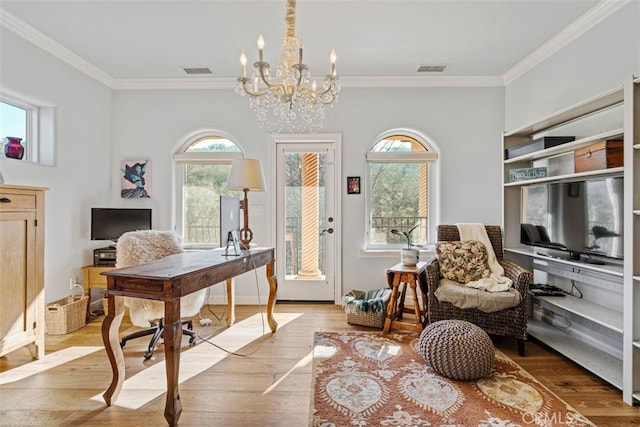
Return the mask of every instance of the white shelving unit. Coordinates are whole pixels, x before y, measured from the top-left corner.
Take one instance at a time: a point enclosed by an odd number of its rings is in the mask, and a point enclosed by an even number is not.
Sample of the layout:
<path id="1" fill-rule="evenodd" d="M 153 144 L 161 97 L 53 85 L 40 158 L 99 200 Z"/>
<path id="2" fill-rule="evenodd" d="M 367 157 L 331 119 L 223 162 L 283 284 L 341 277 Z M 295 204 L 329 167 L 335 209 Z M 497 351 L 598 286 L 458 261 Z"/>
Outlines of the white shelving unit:
<path id="1" fill-rule="evenodd" d="M 528 333 L 544 342 L 555 350 L 589 370 L 596 373 L 605 380 L 618 388 L 622 389 L 622 374 L 623 368 L 621 360 L 606 353 L 591 345 L 583 343 L 571 338 L 559 329 L 551 328 L 543 322 L 535 319 L 529 319 L 528 324 Z"/>
<path id="2" fill-rule="evenodd" d="M 624 322 L 623 345 L 623 398 L 627 403 L 640 402 L 640 78 L 626 80 L 624 87 L 624 98 L 625 102 L 624 117 L 624 137 L 625 143 L 624 152 L 625 170 L 624 174 L 625 186 L 625 236 L 630 237 L 625 239 L 624 254 L 625 258 L 624 271 Z"/>
<path id="3" fill-rule="evenodd" d="M 558 307 L 564 311 L 579 315 L 592 322 L 600 325 L 615 332 L 623 334 L 623 316 L 621 312 L 609 308 L 603 305 L 579 298 L 569 296 L 564 297 L 535 297 L 549 304 Z"/>
<path id="4" fill-rule="evenodd" d="M 552 283 L 577 285 L 586 290 L 580 298 L 569 295 L 562 297 L 531 297 L 531 315 L 528 326 L 528 333 L 620 389 L 624 401 L 630 405 L 640 403 L 640 79 L 629 78 L 623 86 L 597 96 L 503 135 L 503 146 L 505 150 L 542 136 L 577 135 L 574 141 L 509 159 L 503 160 L 503 222 L 506 256 L 529 267 Z M 525 246 L 520 243 L 520 211 L 522 187 L 541 183 L 564 182 L 614 176 L 624 176 L 624 261 L 613 260 L 605 265 L 595 265 L 556 257 L 553 251 Z M 509 169 L 532 167 L 553 159 L 571 160 L 575 150 L 603 140 L 624 139 L 624 166 L 620 167 L 577 173 L 572 170 L 554 170 L 548 177 L 509 183 Z M 570 319 L 564 329 L 540 314 L 547 311 L 563 319 Z"/>

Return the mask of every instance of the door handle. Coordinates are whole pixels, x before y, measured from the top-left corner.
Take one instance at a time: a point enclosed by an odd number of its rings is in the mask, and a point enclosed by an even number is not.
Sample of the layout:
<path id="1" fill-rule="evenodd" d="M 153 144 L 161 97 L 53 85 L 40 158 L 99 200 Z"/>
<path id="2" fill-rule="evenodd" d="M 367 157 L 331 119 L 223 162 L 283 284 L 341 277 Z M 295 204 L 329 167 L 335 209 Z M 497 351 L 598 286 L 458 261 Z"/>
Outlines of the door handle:
<path id="1" fill-rule="evenodd" d="M 331 234 L 335 231 L 334 230 L 333 228 L 329 228 L 327 229 L 323 229 L 320 234 L 321 236 L 326 234 L 329 233 L 327 234 Z"/>

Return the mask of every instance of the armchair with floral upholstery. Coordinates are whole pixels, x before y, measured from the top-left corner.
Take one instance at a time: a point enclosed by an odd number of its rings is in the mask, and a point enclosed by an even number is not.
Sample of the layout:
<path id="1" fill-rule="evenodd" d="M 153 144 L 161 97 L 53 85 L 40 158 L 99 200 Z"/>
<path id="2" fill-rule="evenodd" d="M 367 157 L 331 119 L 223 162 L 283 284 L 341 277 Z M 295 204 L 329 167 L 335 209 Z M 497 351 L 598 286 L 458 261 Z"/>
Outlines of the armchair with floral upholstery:
<path id="1" fill-rule="evenodd" d="M 448 302 L 441 302 L 435 294 L 443 278 L 441 274 L 441 268 L 437 255 L 427 261 L 426 273 L 428 290 L 428 313 L 430 323 L 447 319 L 454 319 L 465 320 L 478 326 L 489 334 L 516 337 L 519 355 L 524 355 L 527 332 L 527 309 L 528 289 L 533 277 L 530 271 L 513 262 L 503 258 L 503 249 L 502 234 L 500 226 L 494 225 L 485 225 L 486 232 L 494 251 L 497 260 L 504 270 L 504 276 L 512 280 L 512 293 L 519 293 L 519 302 L 515 306 L 492 312 L 485 312 L 475 308 L 459 308 Z M 438 242 L 461 241 L 457 225 L 439 225 L 437 230 Z"/>

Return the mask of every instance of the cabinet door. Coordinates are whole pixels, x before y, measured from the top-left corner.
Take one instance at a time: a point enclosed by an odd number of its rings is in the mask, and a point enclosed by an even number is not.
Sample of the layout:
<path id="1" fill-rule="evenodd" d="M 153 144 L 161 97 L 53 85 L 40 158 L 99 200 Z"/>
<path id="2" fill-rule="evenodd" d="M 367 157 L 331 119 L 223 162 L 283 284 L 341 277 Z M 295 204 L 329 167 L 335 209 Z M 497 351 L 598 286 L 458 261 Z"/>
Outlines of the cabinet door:
<path id="1" fill-rule="evenodd" d="M 21 346 L 26 342 L 33 342 L 35 335 L 35 315 L 37 292 L 35 281 L 36 246 L 35 241 L 35 212 L 0 212 L 0 264 L 2 271 L 0 278 L 0 355 L 5 353 Z"/>

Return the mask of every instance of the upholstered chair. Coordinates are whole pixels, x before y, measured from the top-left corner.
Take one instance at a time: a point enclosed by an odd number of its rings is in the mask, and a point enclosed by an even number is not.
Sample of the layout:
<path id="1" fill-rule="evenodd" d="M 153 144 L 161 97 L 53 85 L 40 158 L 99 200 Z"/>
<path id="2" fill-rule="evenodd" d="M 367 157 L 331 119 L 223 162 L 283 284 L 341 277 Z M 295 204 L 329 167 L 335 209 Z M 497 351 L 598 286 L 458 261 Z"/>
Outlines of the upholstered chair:
<path id="1" fill-rule="evenodd" d="M 442 320 L 451 319 L 465 320 L 478 326 L 489 334 L 516 337 L 519 355 L 524 355 L 527 336 L 527 309 L 528 289 L 533 277 L 530 271 L 513 262 L 503 259 L 503 249 L 502 234 L 500 226 L 494 225 L 485 225 L 486 232 L 494 251 L 497 260 L 504 270 L 504 276 L 512 280 L 512 289 L 520 295 L 519 303 L 515 306 L 492 312 L 485 312 L 475 308 L 459 308 L 448 302 L 439 302 L 436 292 L 442 280 L 441 267 L 436 255 L 427 261 L 428 313 L 430 323 Z M 437 227 L 438 242 L 450 241 L 460 241 L 460 236 L 457 225 L 441 225 Z"/>
<path id="2" fill-rule="evenodd" d="M 172 231 L 145 230 L 124 233 L 118 240 L 116 246 L 116 268 L 145 264 L 173 254 L 183 252 L 182 242 L 179 236 Z M 164 313 L 164 302 L 130 297 L 125 297 L 124 304 L 128 308 L 130 320 L 136 326 L 146 328 L 135 332 L 122 338 L 120 345 L 124 347 L 129 340 L 145 336 L 152 335 L 147 351 L 144 356 L 146 360 L 151 358 L 156 345 L 162 336 L 164 331 L 163 317 Z M 181 297 L 181 315 L 186 318 L 196 315 L 204 304 L 206 289 Z M 183 320 L 183 334 L 189 336 L 189 343 L 193 345 L 196 341 L 191 320 Z"/>

